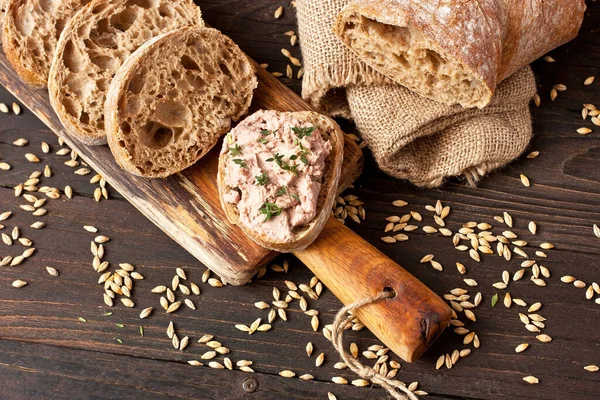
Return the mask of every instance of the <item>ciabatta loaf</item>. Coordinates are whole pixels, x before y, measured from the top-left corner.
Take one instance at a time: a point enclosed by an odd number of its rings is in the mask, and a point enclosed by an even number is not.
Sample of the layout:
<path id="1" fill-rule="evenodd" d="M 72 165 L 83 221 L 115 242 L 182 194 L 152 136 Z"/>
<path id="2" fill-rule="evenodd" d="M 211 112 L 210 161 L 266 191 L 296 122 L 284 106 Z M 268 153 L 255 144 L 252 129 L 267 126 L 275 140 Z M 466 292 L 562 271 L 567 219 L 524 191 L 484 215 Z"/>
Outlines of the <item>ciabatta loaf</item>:
<path id="1" fill-rule="evenodd" d="M 68 20 L 91 0 L 70 0 L 56 1 L 34 0 L 9 0 L 0 5 L 6 11 L 3 28 L 2 43 L 6 57 L 20 77 L 27 83 L 36 87 L 47 87 L 48 76 L 52 59 L 60 34 Z"/>
<path id="2" fill-rule="evenodd" d="M 65 27 L 60 37 L 52 64 L 48 83 L 51 103 L 65 128 L 83 142 L 92 145 L 106 144 L 104 113 L 104 105 L 106 93 L 113 77 L 126 58 L 147 41 L 158 35 L 181 27 L 193 25 L 203 25 L 200 9 L 190 0 L 94 0 L 74 15 Z"/>
<path id="3" fill-rule="evenodd" d="M 339 16 L 334 30 L 340 39 L 368 65 L 384 75 L 422 95 L 449 105 L 460 104 L 466 107 L 484 107 L 489 103 L 496 87 L 497 83 L 552 49 L 574 38 L 581 25 L 585 9 L 585 0 L 481 0 L 475 1 L 453 0 L 351 0 Z"/>
<path id="4" fill-rule="evenodd" d="M 118 164 L 132 174 L 148 177 L 165 177 L 182 170 L 193 164 L 211 149 L 222 135 L 230 129 L 231 123 L 247 113 L 257 82 L 254 69 L 246 56 L 230 38 L 211 28 L 187 27 L 164 34 L 148 42 L 130 56 L 119 70 L 109 88 L 106 104 L 106 129 L 109 145 Z"/>
<path id="5" fill-rule="evenodd" d="M 314 112 L 292 112 L 258 111 L 241 122 L 225 137 L 219 161 L 218 184 L 221 204 L 230 222 L 239 226 L 253 241 L 266 248 L 282 252 L 290 252 L 303 249 L 312 243 L 320 233 L 331 213 L 335 198 L 343 159 L 343 134 L 338 126 L 332 119 Z"/>

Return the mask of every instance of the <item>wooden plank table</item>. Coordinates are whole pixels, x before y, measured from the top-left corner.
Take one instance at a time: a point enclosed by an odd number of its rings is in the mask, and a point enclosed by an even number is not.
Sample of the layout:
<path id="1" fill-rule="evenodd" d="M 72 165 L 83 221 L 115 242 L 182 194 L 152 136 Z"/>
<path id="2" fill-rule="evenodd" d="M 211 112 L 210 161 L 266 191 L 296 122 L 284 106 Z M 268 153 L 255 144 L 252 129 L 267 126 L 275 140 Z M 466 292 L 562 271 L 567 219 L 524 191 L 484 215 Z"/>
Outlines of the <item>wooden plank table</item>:
<path id="1" fill-rule="evenodd" d="M 0 368 L 2 399 L 74 398 L 289 399 L 326 398 L 329 391 L 341 399 L 385 398 L 385 392 L 377 387 L 362 388 L 331 383 L 333 375 L 354 379 L 351 372 L 332 368 L 339 358 L 323 335 L 311 329 L 310 320 L 295 304 L 288 311 L 288 321 L 276 320 L 271 331 L 250 336 L 234 328 L 234 324 L 247 324 L 268 314 L 252 306 L 257 301 L 271 301 L 273 286 L 285 293 L 284 280 L 307 283 L 312 274 L 291 257 L 289 273 L 271 271 L 247 286 L 216 288 L 200 283 L 204 268 L 109 187 L 110 200 L 97 203 L 91 197 L 96 186 L 89 183 L 90 176 L 77 176 L 55 152 L 60 148 L 50 131 L 27 110 L 21 115 L 0 115 L 0 160 L 13 166 L 9 171 L 0 171 L 0 212 L 14 211 L 1 233 L 8 233 L 17 225 L 37 250 L 33 256 L 18 267 L 0 267 Z M 419 362 L 403 365 L 397 378 L 407 383 L 417 381 L 432 399 L 596 399 L 600 391 L 600 373 L 586 372 L 583 366 L 600 363 L 600 305 L 585 299 L 585 290 L 560 282 L 561 275 L 574 275 L 589 284 L 600 281 L 600 240 L 592 233 L 592 225 L 600 222 L 600 128 L 580 118 L 582 103 L 600 104 L 600 3 L 590 1 L 584 28 L 577 40 L 551 53 L 556 63 L 535 62 L 542 104 L 533 110 L 535 137 L 530 149 L 540 151 L 538 159 L 521 158 L 483 181 L 476 190 L 453 179 L 437 190 L 423 190 L 381 174 L 369 156 L 365 172 L 349 192 L 366 202 L 367 219 L 359 225 L 347 219 L 349 226 L 399 263 L 441 295 L 458 286 L 483 295 L 483 301 L 475 311 L 478 321 L 465 324 L 480 337 L 480 348 L 462 344 L 463 337 L 448 330 Z M 515 273 L 523 259 L 515 257 L 511 262 L 486 254 L 480 264 L 452 248 L 451 239 L 416 230 L 405 243 L 387 244 L 380 241 L 387 216 L 414 210 L 424 215 L 424 224 L 433 224 L 431 214 L 423 207 L 439 200 L 452 208 L 447 227 L 455 232 L 467 221 L 489 222 L 497 233 L 507 229 L 492 219 L 507 210 L 515 220 L 514 232 L 531 243 L 524 248 L 531 255 L 542 241 L 556 245 L 540 263 L 552 271 L 545 288 L 532 285 L 529 272 L 506 290 L 495 290 L 490 284 L 500 281 L 503 269 Z M 283 18 L 274 21 L 272 12 L 282 3 L 269 0 L 252 1 L 215 0 L 199 1 L 208 23 L 228 33 L 253 59 L 270 64 L 270 70 L 284 71 L 285 63 L 279 49 L 290 46 L 285 31 L 296 29 L 293 9 L 286 6 Z M 132 263 L 146 279 L 135 282 L 133 297 L 137 307 L 130 309 L 118 304 L 107 317 L 97 273 L 92 270 L 89 243 L 95 235 L 83 230 L 82 225 L 93 225 L 112 239 L 106 245 L 106 261 Z M 71 201 L 63 197 L 47 202 L 48 215 L 36 218 L 18 208 L 25 200 L 15 197 L 12 188 L 48 163 L 55 173 L 45 183 L 60 188 L 70 184 L 76 193 Z M 193 300 L 198 310 L 182 309 L 171 315 L 159 311 L 159 296 L 149 290 L 159 284 L 169 285 L 177 266 L 185 266 L 189 280 L 200 284 L 202 294 Z M 211 334 L 231 350 L 230 360 L 252 360 L 255 374 L 190 366 L 186 361 L 199 358 L 209 348 L 195 342 L 204 334 Z M 554 338 L 551 343 L 539 343 L 517 318 L 523 307 L 501 305 L 506 292 L 531 304 L 541 301 L 546 327 L 542 332 Z M 320 327 L 331 322 L 340 304 L 326 289 L 318 301 L 309 300 L 310 307 L 319 310 Z M 473 352 L 450 369 L 434 370 L 437 356 L 465 347 Z M 164 330 L 172 320 L 180 337 L 187 335 L 193 340 L 185 352 L 174 350 Z M 362 352 L 378 341 L 366 331 L 347 332 L 347 343 L 356 342 Z M 315 375 L 311 382 L 279 377 L 278 372 L 285 369 Z M 430 253 L 445 267 L 441 273 L 418 260 Z M 568 86 L 554 102 L 549 101 L 549 91 L 558 82 Z M 0 245 L 0 256 L 20 254 L 24 247 Z M 156 309 L 149 319 L 139 320 L 139 312 L 150 305 Z M 41 164 L 28 163 L 23 155 L 29 151 L 41 157 Z M 531 374 L 541 379 L 539 385 L 527 385 L 521 378 Z M 519 174 L 525 174 L 533 181 L 530 189 L 520 185 Z M 16 278 L 30 282 L 20 290 L 9 286 Z M 18 149 L 11 142 L 24 136 L 30 145 Z M 314 357 L 324 351 L 326 363 L 316 369 Z M 469 271 L 463 278 L 453 265 L 461 261 Z M 469 288 L 461 280 L 466 277 L 478 280 L 478 288 Z M 529 221 L 536 221 L 539 233 L 531 235 L 526 228 Z M 513 350 L 519 343 L 530 343 L 530 349 L 518 354 Z M 303 350 L 310 340 L 316 347 L 310 359 Z M 594 131 L 585 137 L 574 132 L 583 125 Z M 390 204 L 400 198 L 410 205 L 400 210 Z M 50 143 L 52 152 L 44 155 L 40 149 L 41 141 Z M 39 231 L 28 227 L 38 219 L 47 225 Z M 0 102 L 12 103 L 12 97 L 0 89 Z M 54 266 L 61 274 L 51 278 L 44 267 Z M 599 79 L 585 88 L 582 81 L 592 74 Z M 489 301 L 496 292 L 501 298 L 493 309 Z M 283 79 L 298 92 L 300 81 Z M 281 266 L 285 257 L 274 260 Z"/>

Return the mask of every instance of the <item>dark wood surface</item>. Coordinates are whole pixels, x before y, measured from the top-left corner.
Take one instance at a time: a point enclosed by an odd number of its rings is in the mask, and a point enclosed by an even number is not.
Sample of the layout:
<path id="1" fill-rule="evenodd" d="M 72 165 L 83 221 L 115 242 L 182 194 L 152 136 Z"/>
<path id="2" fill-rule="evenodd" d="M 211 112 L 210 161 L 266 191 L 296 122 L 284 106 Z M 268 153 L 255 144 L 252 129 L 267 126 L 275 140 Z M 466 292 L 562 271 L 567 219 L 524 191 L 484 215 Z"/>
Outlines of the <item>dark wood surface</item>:
<path id="1" fill-rule="evenodd" d="M 4 223 L 4 234 L 17 224 L 37 249 L 36 254 L 18 267 L 0 267 L 0 370 L 2 399 L 143 398 L 236 399 L 326 398 L 329 391 L 341 399 L 385 398 L 384 390 L 332 384 L 331 376 L 354 377 L 349 371 L 332 368 L 338 357 L 322 334 L 311 330 L 309 317 L 301 313 L 296 303 L 288 309 L 288 321 L 275 320 L 271 332 L 248 335 L 234 328 L 234 324 L 248 324 L 267 313 L 252 306 L 257 301 L 270 301 L 273 286 L 285 293 L 284 280 L 307 283 L 313 275 L 292 257 L 288 274 L 270 271 L 264 277 L 242 287 L 214 288 L 201 283 L 202 294 L 195 300 L 197 311 L 182 308 L 172 316 L 159 311 L 158 296 L 149 292 L 153 286 L 169 283 L 177 266 L 185 265 L 190 279 L 198 284 L 205 268 L 110 188 L 110 200 L 97 203 L 91 198 L 94 187 L 63 164 L 65 158 L 39 151 L 42 140 L 50 143 L 54 153 L 59 148 L 52 133 L 27 110 L 21 116 L 0 114 L 0 162 L 8 162 L 13 169 L 0 172 L 0 212 L 11 210 L 15 214 Z M 560 282 L 561 275 L 574 275 L 587 283 L 600 282 L 600 240 L 593 235 L 592 225 L 600 222 L 599 128 L 580 118 L 582 103 L 600 104 L 600 4 L 590 1 L 584 28 L 577 40 L 551 53 L 557 63 L 534 62 L 542 105 L 533 109 L 535 137 L 530 148 L 541 152 L 534 160 L 523 157 L 484 180 L 475 190 L 454 179 L 438 190 L 422 190 L 379 173 L 370 159 L 355 188 L 348 191 L 366 202 L 367 219 L 360 225 L 348 220 L 350 227 L 441 295 L 456 287 L 466 287 L 453 264 L 460 261 L 469 269 L 465 277 L 477 279 L 483 302 L 475 311 L 478 321 L 465 324 L 481 338 L 481 347 L 463 346 L 461 337 L 448 330 L 417 364 L 404 364 L 397 378 L 407 383 L 415 381 L 434 399 L 597 399 L 600 392 L 600 373 L 586 372 L 583 366 L 600 363 L 600 306 L 585 298 L 583 290 Z M 405 243 L 387 244 L 380 241 L 387 216 L 414 210 L 423 214 L 427 223 L 433 225 L 431 214 L 423 208 L 439 199 L 452 210 L 447 225 L 454 232 L 466 221 L 490 222 L 497 233 L 506 229 L 492 219 L 506 210 L 515 218 L 514 231 L 530 242 L 529 253 L 541 242 L 552 242 L 556 246 L 542 262 L 553 273 L 545 288 L 531 284 L 528 274 L 505 291 L 492 288 L 504 269 L 514 273 L 523 259 L 516 257 L 509 263 L 489 254 L 479 264 L 453 249 L 450 239 L 416 230 Z M 287 7 L 281 20 L 271 18 L 279 3 L 268 0 L 251 1 L 201 1 L 207 22 L 229 34 L 253 59 L 270 64 L 270 70 L 284 71 L 285 61 L 278 51 L 290 40 L 282 33 L 296 27 L 292 8 Z M 112 238 L 106 245 L 106 259 L 112 263 L 131 262 L 147 279 L 136 282 L 132 297 L 137 305 L 132 310 L 117 304 L 111 316 L 103 316 L 102 289 L 91 266 L 89 242 L 94 236 L 81 228 L 90 223 Z M 47 163 L 56 173 L 47 183 L 60 188 L 69 183 L 75 191 L 74 199 L 49 200 L 47 216 L 35 218 L 17 207 L 25 201 L 15 198 L 12 188 Z M 207 332 L 231 349 L 231 360 L 254 360 L 255 374 L 190 366 L 185 362 L 208 350 L 195 341 Z M 518 319 L 521 306 L 502 307 L 502 297 L 506 291 L 530 304 L 542 301 L 541 314 L 547 317 L 545 333 L 553 337 L 552 343 L 540 344 Z M 340 304 L 327 289 L 318 301 L 309 300 L 310 307 L 319 310 L 321 327 L 331 322 Z M 474 351 L 450 370 L 433 368 L 438 355 L 466 347 Z M 164 331 L 171 320 L 180 334 L 194 339 L 184 353 L 173 349 Z M 349 332 L 347 342 L 356 342 L 362 350 L 378 341 L 366 331 Z M 316 376 L 311 383 L 277 376 L 283 368 Z M 446 267 L 441 273 L 418 261 L 429 252 Z M 549 99 L 550 88 L 559 82 L 568 86 L 553 103 Z M 155 306 L 154 314 L 144 321 L 137 318 L 142 307 Z M 17 255 L 24 247 L 0 245 L 2 254 Z M 38 165 L 25 162 L 24 153 L 33 152 L 43 160 Z M 23 136 L 31 142 L 26 148 L 16 148 L 10 143 Z M 327 355 L 323 366 L 315 368 L 313 359 L 322 351 Z M 533 181 L 530 189 L 520 185 L 519 174 L 524 173 Z M 528 385 L 521 379 L 528 374 L 540 378 L 539 385 Z M 313 342 L 316 350 L 310 359 L 303 351 L 308 340 Z M 28 280 L 28 286 L 16 290 L 9 285 L 16 279 Z M 46 228 L 35 231 L 28 226 L 37 219 L 45 221 Z M 399 198 L 411 204 L 400 211 L 390 203 Z M 528 234 L 527 222 L 537 221 L 538 235 Z M 513 349 L 520 343 L 531 343 L 530 348 L 518 355 Z M 593 74 L 599 78 L 592 86 L 584 87 L 582 81 Z M 47 276 L 45 265 L 59 269 L 60 277 Z M 584 137 L 574 131 L 584 125 L 594 132 Z M 246 387 L 258 383 L 258 390 L 250 394 L 242 388 L 247 378 Z M 489 303 L 494 292 L 502 296 L 494 309 Z M 0 101 L 12 102 L 12 98 L 2 89 Z M 298 92 L 300 82 L 283 80 Z M 139 335 L 139 326 L 144 325 L 145 337 Z M 282 265 L 283 256 L 274 261 Z"/>

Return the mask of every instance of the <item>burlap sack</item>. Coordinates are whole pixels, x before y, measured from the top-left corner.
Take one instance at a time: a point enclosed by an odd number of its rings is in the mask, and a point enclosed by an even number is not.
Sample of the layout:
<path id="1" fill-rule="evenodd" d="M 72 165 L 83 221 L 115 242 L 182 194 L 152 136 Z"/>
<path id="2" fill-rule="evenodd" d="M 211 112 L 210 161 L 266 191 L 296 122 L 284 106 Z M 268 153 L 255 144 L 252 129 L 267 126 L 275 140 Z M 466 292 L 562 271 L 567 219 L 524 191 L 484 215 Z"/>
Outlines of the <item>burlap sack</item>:
<path id="1" fill-rule="evenodd" d="M 422 97 L 392 82 L 363 63 L 342 44 L 331 29 L 340 11 L 351 0 L 297 0 L 297 9 L 299 32 L 305 70 L 302 95 L 321 112 L 334 116 L 343 116 L 354 120 L 363 138 L 371 149 L 378 164 L 383 171 L 395 177 L 408 180 L 419 186 L 432 187 L 441 185 L 446 177 L 464 175 L 472 185 L 487 173 L 508 163 L 521 154 L 529 143 L 532 133 L 529 103 L 536 90 L 535 79 L 529 67 L 525 67 L 501 83 L 490 105 L 483 109 L 466 109 L 459 106 L 449 107 Z"/>

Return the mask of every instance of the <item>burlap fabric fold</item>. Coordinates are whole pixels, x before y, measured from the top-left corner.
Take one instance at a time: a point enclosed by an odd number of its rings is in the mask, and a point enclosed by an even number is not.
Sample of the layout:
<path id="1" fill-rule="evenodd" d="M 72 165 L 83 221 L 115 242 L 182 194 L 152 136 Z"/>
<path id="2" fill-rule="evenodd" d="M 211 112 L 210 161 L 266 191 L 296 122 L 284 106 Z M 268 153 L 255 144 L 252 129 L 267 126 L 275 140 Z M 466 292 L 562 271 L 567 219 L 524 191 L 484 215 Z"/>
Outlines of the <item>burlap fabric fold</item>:
<path id="1" fill-rule="evenodd" d="M 525 67 L 502 82 L 498 87 L 490 105 L 483 109 L 466 109 L 459 106 L 449 107 L 423 97 L 389 80 L 359 60 L 334 34 L 332 28 L 340 11 L 351 0 L 297 0 L 297 14 L 305 73 L 302 94 L 318 110 L 332 116 L 342 116 L 354 120 L 363 138 L 371 149 L 378 164 L 383 171 L 395 177 L 408 180 L 419 186 L 432 187 L 441 185 L 446 177 L 462 175 L 472 184 L 491 171 L 508 163 L 520 155 L 526 148 L 532 135 L 529 103 L 536 90 L 535 79 L 529 67 Z"/>

